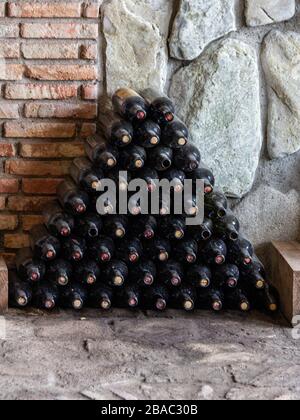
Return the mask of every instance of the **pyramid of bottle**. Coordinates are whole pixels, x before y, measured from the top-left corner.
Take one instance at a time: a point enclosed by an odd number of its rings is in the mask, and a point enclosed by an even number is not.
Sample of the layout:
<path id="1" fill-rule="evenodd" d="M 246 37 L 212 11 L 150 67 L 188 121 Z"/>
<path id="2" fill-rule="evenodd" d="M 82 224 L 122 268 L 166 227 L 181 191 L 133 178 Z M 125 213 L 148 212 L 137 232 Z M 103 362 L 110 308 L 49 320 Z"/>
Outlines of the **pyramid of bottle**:
<path id="1" fill-rule="evenodd" d="M 44 225 L 35 226 L 31 232 L 31 248 L 22 249 L 17 256 L 17 272 L 10 274 L 10 305 L 20 307 L 31 305 L 44 309 L 59 307 L 79 310 L 86 306 L 107 310 L 113 306 L 121 307 L 163 310 L 169 307 L 191 311 L 195 309 L 211 309 L 218 312 L 224 309 L 240 310 L 246 312 L 253 308 L 275 312 L 278 308 L 278 294 L 267 281 L 264 268 L 254 253 L 253 245 L 241 235 L 239 222 L 230 209 L 226 197 L 215 189 L 215 180 L 211 171 L 202 166 L 200 152 L 189 140 L 188 128 L 175 115 L 175 109 L 170 99 L 149 89 L 140 95 L 130 89 L 121 89 L 113 95 L 112 107 L 100 116 L 101 133 L 86 142 L 86 158 L 75 159 L 70 170 L 70 179 L 63 182 L 58 188 L 57 201 L 44 211 Z M 105 216 L 97 212 L 100 187 L 105 178 L 114 181 L 118 191 L 126 191 L 130 179 L 141 179 L 147 182 L 149 197 L 157 187 L 156 180 L 166 179 L 172 183 L 172 194 L 183 194 L 185 179 L 193 180 L 195 188 L 197 179 L 203 181 L 205 197 L 205 219 L 201 225 L 187 226 L 186 217 L 192 217 L 198 214 L 196 195 L 187 200 L 184 215 L 175 215 L 171 205 L 160 198 L 159 215 L 143 214 L 141 204 L 133 193 L 128 193 L 131 201 L 131 214 L 119 216 L 115 202 L 104 201 Z M 120 171 L 127 171 L 127 178 L 120 175 Z"/>

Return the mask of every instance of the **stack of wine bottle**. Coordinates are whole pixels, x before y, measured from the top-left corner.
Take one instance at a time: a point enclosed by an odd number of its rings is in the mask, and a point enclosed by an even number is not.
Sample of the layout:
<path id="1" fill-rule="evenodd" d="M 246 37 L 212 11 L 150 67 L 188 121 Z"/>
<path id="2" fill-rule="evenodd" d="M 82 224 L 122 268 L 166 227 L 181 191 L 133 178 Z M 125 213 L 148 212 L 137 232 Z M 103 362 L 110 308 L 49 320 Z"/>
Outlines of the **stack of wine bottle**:
<path id="1" fill-rule="evenodd" d="M 32 306 L 49 310 L 55 307 L 71 308 L 79 310 L 86 306 L 107 310 L 113 306 L 121 307 L 163 310 L 169 307 L 191 311 L 195 309 L 210 309 L 216 311 L 231 309 L 245 312 L 253 308 L 275 312 L 278 308 L 278 293 L 267 281 L 264 267 L 255 254 L 252 244 L 241 235 L 239 222 L 229 208 L 227 198 L 215 189 L 215 180 L 211 171 L 201 165 L 200 151 L 189 141 L 188 128 L 176 117 L 174 106 L 170 99 L 150 89 L 140 94 L 130 89 L 120 89 L 113 96 L 112 106 L 100 116 L 100 133 L 86 141 L 86 158 L 79 158 L 73 162 L 70 172 L 71 177 L 58 187 L 57 201 L 44 211 L 44 225 L 35 226 L 31 232 L 31 248 L 21 249 L 17 257 L 17 271 L 10 274 L 10 305 L 18 307 Z M 201 225 L 187 226 L 186 217 L 196 216 L 199 211 L 196 198 L 192 197 L 185 207 L 185 214 L 176 215 L 171 205 L 160 198 L 158 215 L 144 214 L 140 201 L 132 202 L 130 215 L 118 214 L 117 204 L 106 199 L 102 216 L 97 210 L 101 183 L 108 179 L 114 181 L 118 190 L 125 191 L 130 180 L 139 178 L 145 181 L 150 195 L 156 191 L 157 185 L 156 180 L 166 179 L 172 182 L 172 192 L 176 195 L 184 190 L 185 180 L 203 181 L 205 197 L 205 219 Z M 134 200 L 135 195 L 129 193 L 129 197 Z"/>

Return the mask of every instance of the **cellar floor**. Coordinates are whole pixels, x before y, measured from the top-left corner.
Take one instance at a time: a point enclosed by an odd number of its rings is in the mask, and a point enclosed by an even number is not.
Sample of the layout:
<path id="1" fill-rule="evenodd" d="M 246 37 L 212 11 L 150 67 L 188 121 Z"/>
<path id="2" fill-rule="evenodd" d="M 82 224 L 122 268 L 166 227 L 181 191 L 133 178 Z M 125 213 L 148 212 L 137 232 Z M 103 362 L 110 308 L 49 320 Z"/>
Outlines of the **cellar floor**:
<path id="1" fill-rule="evenodd" d="M 229 313 L 217 314 L 202 312 L 191 315 L 171 311 L 162 315 L 140 312 L 134 313 L 116 310 L 104 315 L 90 310 L 83 313 L 58 312 L 51 315 L 36 311 L 21 312 L 12 310 L 5 318 L 0 318 L 0 399 L 147 399 L 300 399 L 300 340 L 292 339 L 292 331 L 282 318 L 274 319 L 255 313 L 248 315 Z"/>

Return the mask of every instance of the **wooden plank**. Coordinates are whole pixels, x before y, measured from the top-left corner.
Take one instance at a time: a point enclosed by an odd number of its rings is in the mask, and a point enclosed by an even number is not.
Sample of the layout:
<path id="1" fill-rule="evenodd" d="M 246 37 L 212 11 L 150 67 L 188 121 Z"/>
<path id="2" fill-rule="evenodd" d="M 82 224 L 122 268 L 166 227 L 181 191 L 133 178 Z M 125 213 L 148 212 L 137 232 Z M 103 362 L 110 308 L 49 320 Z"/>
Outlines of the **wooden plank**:
<path id="1" fill-rule="evenodd" d="M 5 262 L 3 258 L 1 256 L 0 259 L 0 314 L 1 314 L 5 313 L 8 309 L 8 270 Z"/>
<path id="2" fill-rule="evenodd" d="M 296 242 L 273 242 L 271 246 L 272 282 L 279 292 L 281 299 L 281 308 L 284 315 L 291 324 L 295 315 L 300 315 L 300 244 Z"/>

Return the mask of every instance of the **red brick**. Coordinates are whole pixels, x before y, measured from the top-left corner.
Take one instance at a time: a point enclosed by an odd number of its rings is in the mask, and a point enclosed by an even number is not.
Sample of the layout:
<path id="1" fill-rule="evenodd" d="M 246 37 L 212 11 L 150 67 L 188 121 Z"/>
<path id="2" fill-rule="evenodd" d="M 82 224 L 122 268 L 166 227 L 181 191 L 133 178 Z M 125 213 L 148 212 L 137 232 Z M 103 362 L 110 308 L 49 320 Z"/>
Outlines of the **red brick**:
<path id="1" fill-rule="evenodd" d="M 78 23 L 26 23 L 21 25 L 21 36 L 24 38 L 29 38 L 38 39 L 42 38 L 65 39 L 97 39 L 98 35 L 98 23 L 86 23 L 82 24 Z"/>
<path id="2" fill-rule="evenodd" d="M 0 210 L 4 210 L 6 206 L 6 197 L 4 196 L 0 196 Z"/>
<path id="3" fill-rule="evenodd" d="M 0 80 L 9 80 L 7 81 L 13 80 L 15 81 L 23 79 L 24 67 L 22 64 L 13 64 L 1 63 L 0 66 Z"/>
<path id="4" fill-rule="evenodd" d="M 86 138 L 94 135 L 95 134 L 96 134 L 97 129 L 96 124 L 90 123 L 83 123 L 81 128 L 80 135 L 82 138 Z"/>
<path id="5" fill-rule="evenodd" d="M 48 42 L 42 41 L 43 42 L 32 42 L 22 43 L 21 48 L 22 53 L 25 59 L 78 59 L 78 53 L 79 47 L 78 43 L 62 42 Z"/>
<path id="6" fill-rule="evenodd" d="M 8 215 L 0 214 L 0 230 L 15 230 L 18 226 L 18 217 L 15 215 Z"/>
<path id="7" fill-rule="evenodd" d="M 26 77 L 33 79 L 40 80 L 50 81 L 57 80 L 62 81 L 85 80 L 97 80 L 97 71 L 96 66 L 78 65 L 30 65 L 26 67 L 25 72 Z"/>
<path id="8" fill-rule="evenodd" d="M 10 196 L 8 199 L 8 209 L 12 211 L 21 212 L 40 212 L 44 210 L 46 206 L 53 202 L 53 196 L 49 197 L 42 197 L 36 196 L 32 197 L 24 196 Z"/>
<path id="9" fill-rule="evenodd" d="M 58 18 L 64 18 L 81 17 L 81 4 L 77 2 L 62 2 L 55 2 L 51 2 L 41 3 L 25 3 L 21 2 L 8 4 L 8 17 L 29 18 L 45 18 L 49 17 Z"/>
<path id="10" fill-rule="evenodd" d="M 22 227 L 23 231 L 28 232 L 32 229 L 33 226 L 44 223 L 44 219 L 43 216 L 39 215 L 25 215 L 21 217 Z"/>
<path id="11" fill-rule="evenodd" d="M 72 123 L 42 123 L 20 122 L 6 122 L 4 125 L 4 136 L 11 138 L 70 138 L 74 136 L 76 132 L 76 125 Z"/>
<path id="12" fill-rule="evenodd" d="M 82 89 L 82 93 L 83 99 L 88 100 L 97 100 L 98 98 L 98 85 L 96 84 L 90 84 L 88 85 L 84 85 Z"/>
<path id="13" fill-rule="evenodd" d="M 0 24 L 0 38 L 17 38 L 19 35 L 19 25 L 16 23 L 3 23 L 5 24 Z"/>
<path id="14" fill-rule="evenodd" d="M 29 194 L 50 195 L 54 195 L 56 194 L 57 186 L 64 180 L 62 179 L 41 178 L 43 179 L 23 179 L 22 184 L 22 189 L 24 193 Z"/>
<path id="15" fill-rule="evenodd" d="M 14 144 L 8 143 L 4 143 L 0 142 L 0 157 L 12 157 L 16 156 L 17 150 L 16 145 Z"/>
<path id="16" fill-rule="evenodd" d="M 81 59 L 94 60 L 96 59 L 98 55 L 97 50 L 97 44 L 91 44 L 87 45 L 82 45 L 81 47 L 80 54 Z"/>
<path id="17" fill-rule="evenodd" d="M 19 182 L 17 179 L 5 178 L 4 179 L 3 176 L 0 179 L 0 193 L 3 194 L 14 194 L 18 192 L 19 190 Z"/>
<path id="18" fill-rule="evenodd" d="M 0 58 L 6 58 L 15 59 L 20 57 L 20 51 L 19 42 L 10 40 L 11 41 L 3 41 L 3 39 L 0 43 Z"/>
<path id="19" fill-rule="evenodd" d="M 21 145 L 20 156 L 27 158 L 73 158 L 85 156 L 84 145 L 82 142 L 75 142 L 63 143 L 59 142 L 45 143 L 27 143 L 23 142 Z"/>
<path id="20" fill-rule="evenodd" d="M 95 119 L 97 115 L 97 105 L 90 103 L 79 103 L 75 104 L 71 103 L 55 103 L 51 104 L 41 103 L 29 103 L 25 105 L 25 116 L 28 118 L 64 118 L 87 119 Z M 0 116 L 1 114 L 1 103 L 0 105 Z"/>
<path id="21" fill-rule="evenodd" d="M 36 100 L 42 99 L 57 100 L 63 100 L 67 99 L 76 98 L 78 93 L 78 85 L 56 84 L 18 84 L 8 84 L 5 86 L 5 90 L 4 94 L 6 99 L 23 99 L 27 100 L 31 99 Z"/>
<path id="22" fill-rule="evenodd" d="M 71 161 L 37 161 L 31 160 L 27 161 L 19 159 L 20 160 L 7 160 L 5 163 L 5 172 L 8 174 L 22 176 L 50 176 L 57 177 L 64 176 L 68 174 Z"/>
<path id="23" fill-rule="evenodd" d="M 30 245 L 30 238 L 28 234 L 17 233 L 15 234 L 8 234 L 4 235 L 4 244 L 5 248 L 12 249 L 18 249 L 31 246 Z"/>
<path id="24" fill-rule="evenodd" d="M 94 2 L 90 2 L 84 6 L 84 17 L 91 18 L 98 18 L 100 13 L 100 2 L 98 1 Z"/>
<path id="25" fill-rule="evenodd" d="M 0 105 L 0 118 L 5 119 L 18 119 L 19 117 L 19 105 L 14 103 L 1 102 Z"/>

